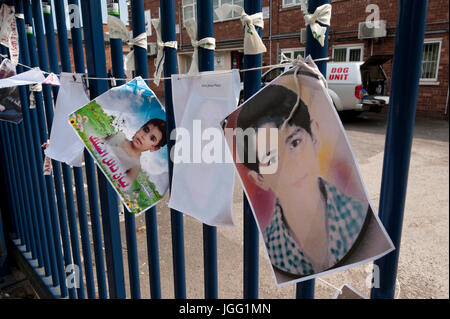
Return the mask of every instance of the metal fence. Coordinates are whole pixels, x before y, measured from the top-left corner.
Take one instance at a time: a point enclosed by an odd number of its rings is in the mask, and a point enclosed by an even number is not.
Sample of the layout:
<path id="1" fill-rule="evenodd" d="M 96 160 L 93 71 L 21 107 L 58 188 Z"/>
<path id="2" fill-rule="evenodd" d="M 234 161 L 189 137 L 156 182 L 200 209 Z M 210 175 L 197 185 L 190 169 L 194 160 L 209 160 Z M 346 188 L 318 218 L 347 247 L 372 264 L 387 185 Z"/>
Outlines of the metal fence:
<path id="1" fill-rule="evenodd" d="M 83 169 L 53 161 L 53 175 L 43 175 L 43 154 L 41 145 L 47 141 L 53 118 L 53 106 L 59 90 L 43 84 L 42 92 L 34 92 L 36 107 L 30 108 L 28 87 L 19 87 L 24 121 L 18 125 L 0 122 L 1 210 L 6 236 L 11 243 L 8 253 L 16 254 L 28 270 L 27 274 L 44 298 L 141 298 L 141 280 L 139 271 L 135 216 L 129 212 L 124 214 L 125 236 L 128 264 L 124 265 L 117 195 L 101 172 L 97 170 L 91 157 L 85 152 Z M 400 0 L 391 91 L 380 204 L 380 217 L 396 247 L 400 245 L 402 222 L 420 69 L 427 1 L 414 1 Z M 54 12 L 48 11 L 43 12 L 41 0 L 21 0 L 13 2 L 16 11 L 21 63 L 53 73 L 68 72 L 87 73 L 90 77 L 107 78 L 106 58 L 100 0 L 68 0 L 69 5 L 81 6 L 83 29 L 75 24 L 70 29 L 74 70 L 71 65 L 64 0 L 54 0 Z M 248 203 L 244 195 L 243 284 L 243 298 L 258 298 L 258 231 Z M 186 273 L 183 216 L 181 212 L 170 210 L 172 245 L 174 298 L 186 298 Z M 145 213 L 150 298 L 161 298 L 161 281 L 158 244 L 158 225 L 156 207 Z M 217 232 L 214 227 L 203 225 L 204 298 L 218 298 Z M 380 269 L 382 287 L 372 290 L 372 298 L 393 298 L 399 253 L 398 249 L 376 262 Z M 213 37 L 213 0 L 197 0 L 198 38 Z M 175 11 L 174 0 L 160 0 L 160 10 L 163 42 L 175 40 Z M 144 0 L 131 0 L 132 29 L 134 37 L 145 32 Z M 114 78 L 124 78 L 122 40 L 110 39 L 112 69 Z M 260 89 L 261 70 L 249 71 L 244 78 L 244 97 L 248 98 Z M 134 45 L 136 74 L 148 79 L 147 51 Z M 165 47 L 164 77 L 177 73 L 177 54 L 175 49 Z M 165 100 L 169 130 L 175 127 L 170 80 L 164 80 Z M 322 48 L 308 32 L 307 53 L 316 58 L 327 57 L 327 44 Z M 199 71 L 213 70 L 214 52 L 199 48 Z M 108 90 L 108 81 L 91 79 L 89 87 L 92 99 Z M 314 298 L 314 280 L 297 285 L 297 298 Z M 245 0 L 245 11 L 250 14 L 262 11 L 262 0 Z M 261 55 L 245 55 L 244 68 L 261 67 Z M 329 1 L 309 1 L 308 11 L 313 12 L 316 7 Z M 56 15 L 57 42 L 54 34 L 53 15 Z M 326 62 L 321 62 L 320 69 L 324 74 Z M 26 32 L 26 26 L 33 26 L 33 32 Z M 1 54 L 7 54 L 7 48 L 1 47 Z M 19 64 L 18 73 L 25 71 Z"/>

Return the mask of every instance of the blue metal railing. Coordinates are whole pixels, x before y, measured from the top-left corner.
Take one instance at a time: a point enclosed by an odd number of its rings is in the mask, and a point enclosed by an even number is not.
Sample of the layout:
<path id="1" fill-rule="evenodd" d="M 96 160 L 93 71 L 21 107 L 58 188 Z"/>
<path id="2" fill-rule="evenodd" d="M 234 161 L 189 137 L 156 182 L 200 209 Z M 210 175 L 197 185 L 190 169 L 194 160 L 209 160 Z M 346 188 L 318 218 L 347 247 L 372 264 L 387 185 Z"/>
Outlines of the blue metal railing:
<path id="1" fill-rule="evenodd" d="M 2 221 L 9 237 L 22 252 L 55 298 L 142 298 L 135 216 L 125 211 L 125 236 L 128 264 L 128 282 L 125 276 L 119 214 L 119 205 L 116 194 L 101 172 L 97 170 L 91 157 L 85 152 L 84 168 L 73 167 L 53 161 L 53 175 L 43 175 L 43 151 L 41 147 L 50 135 L 54 104 L 59 90 L 43 84 L 42 92 L 33 92 L 36 107 L 32 108 L 29 100 L 30 90 L 26 87 L 19 87 L 24 122 L 17 125 L 0 121 L 2 184 L 6 186 L 7 203 L 2 203 L 2 215 L 8 214 L 9 224 Z M 427 1 L 423 0 L 413 2 L 400 0 L 394 62 L 380 205 L 380 217 L 397 248 L 400 244 L 402 222 L 416 103 Z M 16 13 L 24 13 L 24 19 L 17 17 L 21 63 L 55 73 L 72 72 L 70 48 L 65 21 L 68 14 L 62 0 L 54 0 L 55 12 L 47 11 L 42 15 L 41 0 L 21 0 L 14 2 Z M 87 73 L 93 77 L 107 78 L 105 46 L 100 0 L 68 0 L 70 6 L 81 6 L 84 28 L 79 28 L 79 21 L 72 21 L 70 32 L 74 72 Z M 248 202 L 244 195 L 244 269 L 243 298 L 258 298 L 259 240 L 257 228 Z M 174 289 L 174 298 L 186 298 L 186 279 L 183 218 L 181 212 L 170 210 L 171 224 Z M 151 298 L 162 298 L 156 208 L 151 208 L 145 215 L 150 294 Z M 217 229 L 203 224 L 204 298 L 218 298 L 219 292 L 217 254 Z M 398 249 L 376 262 L 381 272 L 381 289 L 372 289 L 372 298 L 392 298 L 395 286 Z M 175 41 L 175 0 L 160 0 L 162 42 Z M 213 36 L 213 5 L 211 0 L 197 0 L 198 39 Z M 122 43 L 121 39 L 109 39 L 113 77 L 124 78 Z M 133 37 L 145 31 L 144 0 L 132 0 L 131 5 Z M 247 71 L 244 77 L 244 98 L 248 98 L 260 89 L 261 70 Z M 136 74 L 148 79 L 148 62 L 146 49 L 134 46 Z M 169 132 L 175 127 L 170 80 L 164 80 L 164 86 L 168 128 Z M 164 77 L 177 73 L 177 56 L 176 49 L 165 47 Z M 214 52 L 199 48 L 199 71 L 214 70 Z M 327 56 L 327 44 L 322 48 L 308 33 L 307 51 L 314 59 Z M 311 280 L 297 285 L 296 298 L 314 298 L 314 281 Z M 109 89 L 106 80 L 89 80 L 89 88 L 92 99 Z M 68 285 L 66 266 L 76 264 L 81 279 L 78 286 Z M 262 0 L 244 0 L 245 11 L 249 14 L 262 11 Z M 244 68 L 260 67 L 262 60 L 261 55 L 244 55 Z M 310 0 L 308 11 L 313 12 L 315 8 L 330 0 Z M 57 39 L 54 35 L 53 14 L 56 18 Z M 26 25 L 34 26 L 34 32 L 26 32 Z M 169 161 L 170 182 L 174 165 Z M 0 53 L 7 54 L 7 49 L 0 45 Z M 324 72 L 325 62 L 320 62 L 318 67 Z M 18 73 L 25 71 L 22 67 L 17 66 Z M 173 141 L 169 139 L 168 148 L 173 147 Z M 85 178 L 87 185 L 87 199 L 85 193 Z"/>

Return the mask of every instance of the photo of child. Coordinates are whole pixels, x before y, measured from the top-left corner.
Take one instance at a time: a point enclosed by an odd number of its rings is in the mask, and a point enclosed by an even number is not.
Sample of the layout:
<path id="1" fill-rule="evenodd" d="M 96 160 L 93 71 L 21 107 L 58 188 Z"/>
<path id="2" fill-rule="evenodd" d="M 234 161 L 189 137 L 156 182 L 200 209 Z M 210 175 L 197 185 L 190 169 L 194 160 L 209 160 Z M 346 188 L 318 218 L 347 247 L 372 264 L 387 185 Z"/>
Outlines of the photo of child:
<path id="1" fill-rule="evenodd" d="M 242 138 L 235 137 L 227 140 L 230 150 L 235 150 L 233 158 L 256 219 L 278 285 L 303 280 L 351 265 L 349 256 L 359 249 L 369 226 L 373 229 L 374 217 L 350 147 L 336 113 L 326 95 L 320 79 L 312 72 L 303 70 L 296 76 L 292 70 L 282 75 L 261 90 L 225 119 L 224 129 L 238 129 L 248 133 Z M 383 255 L 393 248 L 381 225 L 377 225 L 376 235 L 383 244 L 368 253 L 360 254 L 360 262 Z M 298 77 L 298 88 L 294 76 Z M 275 139 L 270 136 L 276 131 Z"/>
<path id="2" fill-rule="evenodd" d="M 136 78 L 128 83 L 110 90 L 76 111 L 69 117 L 69 121 L 98 165 L 115 189 L 130 212 L 140 213 L 156 204 L 162 197 L 168 188 L 167 128 L 164 109 L 152 92 L 141 78 Z"/>

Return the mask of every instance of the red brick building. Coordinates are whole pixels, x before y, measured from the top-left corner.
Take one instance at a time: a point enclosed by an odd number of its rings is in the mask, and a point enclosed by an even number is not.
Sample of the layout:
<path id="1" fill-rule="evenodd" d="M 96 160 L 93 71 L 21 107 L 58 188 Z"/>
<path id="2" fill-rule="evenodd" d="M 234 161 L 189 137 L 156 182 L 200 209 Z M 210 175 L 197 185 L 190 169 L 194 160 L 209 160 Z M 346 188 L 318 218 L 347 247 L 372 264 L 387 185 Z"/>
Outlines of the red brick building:
<path id="1" fill-rule="evenodd" d="M 363 61 L 375 54 L 393 54 L 398 8 L 398 1 L 366 0 L 332 0 L 332 16 L 329 31 L 329 56 L 338 61 Z M 448 1 L 429 0 L 426 25 L 424 51 L 417 112 L 418 116 L 448 119 L 449 65 L 449 5 Z M 268 51 L 263 56 L 263 65 L 278 64 L 281 52 L 292 57 L 305 52 L 305 33 L 300 30 L 306 27 L 300 7 L 300 0 L 263 0 L 263 10 L 265 26 L 263 32 L 263 39 Z M 243 35 L 241 22 L 237 16 L 233 16 L 222 22 L 214 20 L 214 35 L 216 39 L 215 70 L 240 68 L 243 54 Z M 184 20 L 195 16 L 196 8 L 196 0 L 175 0 L 175 13 L 178 47 L 178 69 L 180 74 L 188 71 L 193 50 L 186 29 L 182 26 Z M 365 22 L 368 16 L 375 13 L 378 7 L 381 24 L 380 34 L 369 35 L 363 30 L 359 31 L 361 22 Z M 159 14 L 159 0 L 145 0 L 145 9 L 152 18 L 157 18 Z M 243 6 L 243 0 L 213 0 L 214 6 L 227 2 Z M 154 52 L 149 52 L 149 70 L 152 77 L 154 70 Z M 392 61 L 385 63 L 384 68 L 388 77 L 388 88 L 391 73 Z M 159 95 L 163 95 L 163 85 L 156 87 L 151 82 L 151 87 Z M 153 29 L 148 42 L 156 42 L 155 33 Z"/>

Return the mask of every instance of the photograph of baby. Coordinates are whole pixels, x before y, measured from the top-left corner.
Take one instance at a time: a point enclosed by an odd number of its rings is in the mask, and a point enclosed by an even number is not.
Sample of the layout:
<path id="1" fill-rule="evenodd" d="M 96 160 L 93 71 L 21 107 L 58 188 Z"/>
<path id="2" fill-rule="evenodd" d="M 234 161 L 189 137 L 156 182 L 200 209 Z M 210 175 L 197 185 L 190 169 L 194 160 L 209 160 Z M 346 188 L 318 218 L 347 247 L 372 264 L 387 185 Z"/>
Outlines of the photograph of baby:
<path id="1" fill-rule="evenodd" d="M 0 91 L 0 120 L 16 123 L 20 123 L 23 119 L 22 114 L 19 89 L 16 85 L 11 87 L 1 88 Z M 4 79 L 16 75 L 16 72 L 14 67 L 8 59 L 4 59 L 0 65 L 0 79 Z"/>
<path id="2" fill-rule="evenodd" d="M 223 125 L 228 145 L 233 154 L 235 164 L 258 225 L 278 285 L 310 279 L 320 274 L 325 274 L 379 258 L 393 249 L 392 243 L 372 209 L 355 159 L 344 130 L 323 83 L 314 71 L 316 67 L 311 60 L 310 65 L 299 70 L 295 82 L 295 72 L 291 70 L 283 74 L 261 90 L 225 119 Z M 235 134 L 229 134 L 231 128 Z"/>
<path id="3" fill-rule="evenodd" d="M 143 212 L 157 203 L 163 196 L 168 188 L 168 172 L 167 129 L 165 111 L 156 97 L 143 80 L 139 77 L 121 86 L 109 90 L 70 115 L 69 121 L 107 178 L 116 190 L 123 202 L 130 212 L 137 213 Z"/>

